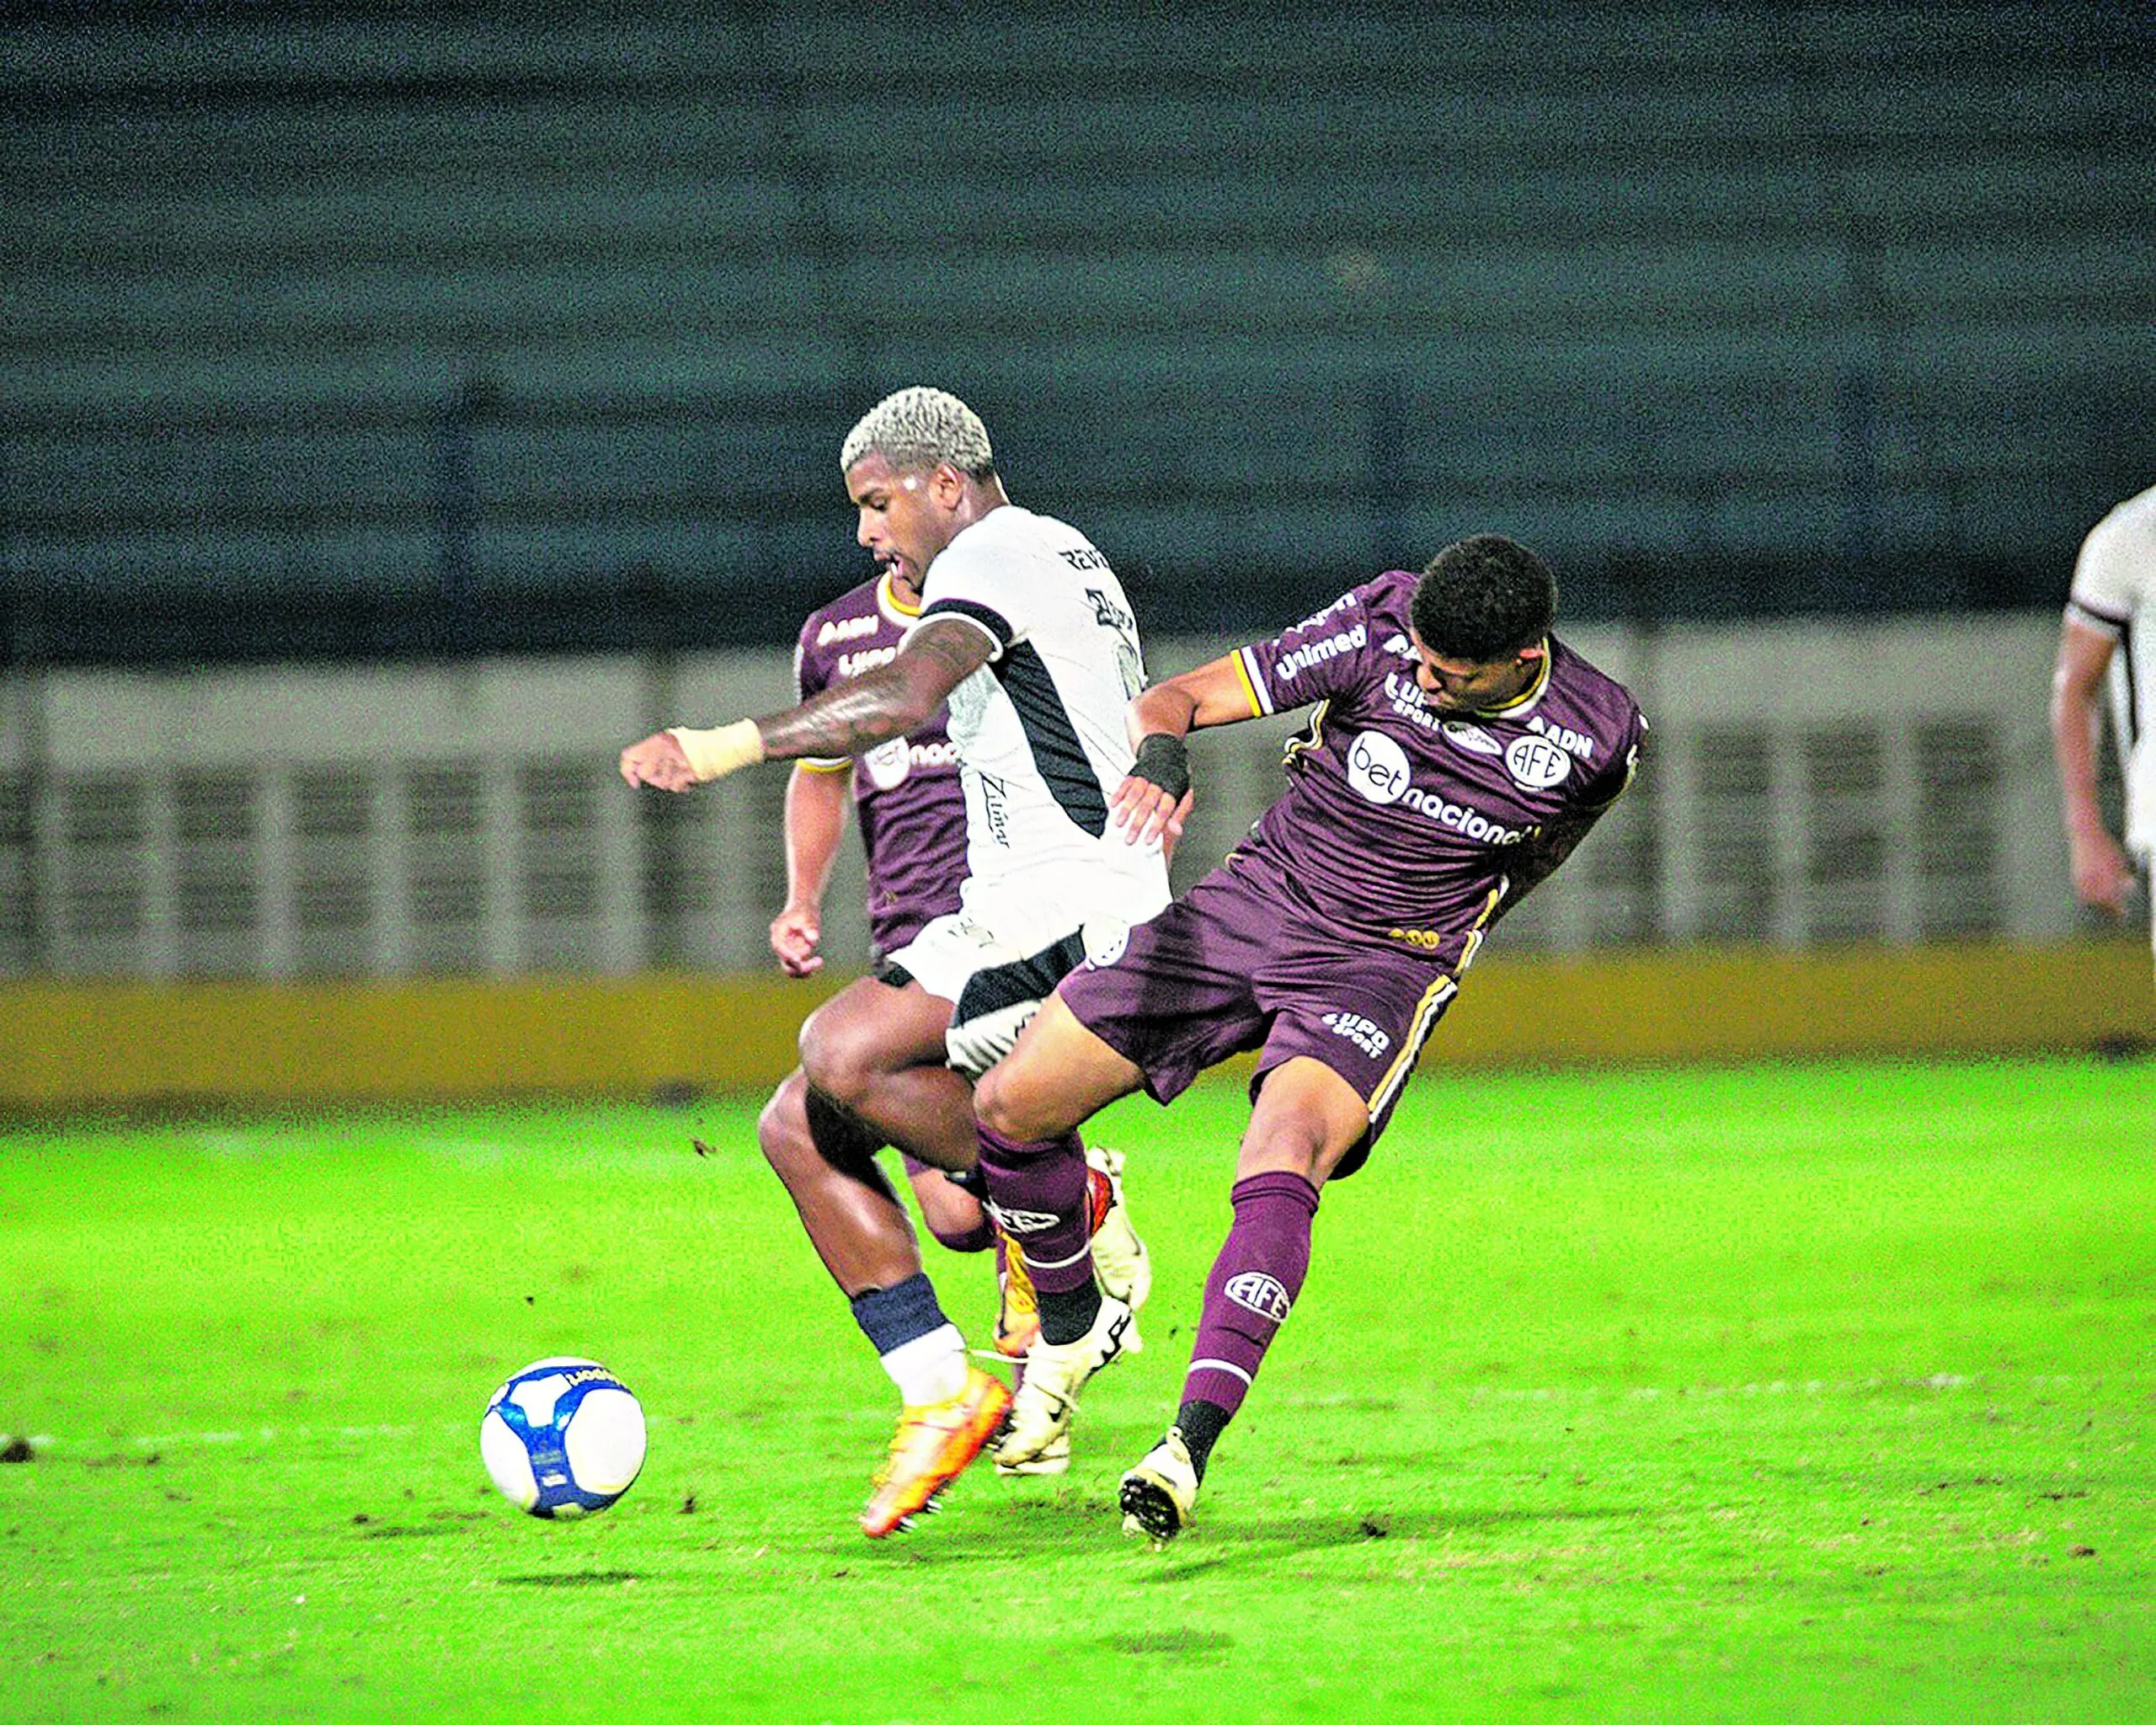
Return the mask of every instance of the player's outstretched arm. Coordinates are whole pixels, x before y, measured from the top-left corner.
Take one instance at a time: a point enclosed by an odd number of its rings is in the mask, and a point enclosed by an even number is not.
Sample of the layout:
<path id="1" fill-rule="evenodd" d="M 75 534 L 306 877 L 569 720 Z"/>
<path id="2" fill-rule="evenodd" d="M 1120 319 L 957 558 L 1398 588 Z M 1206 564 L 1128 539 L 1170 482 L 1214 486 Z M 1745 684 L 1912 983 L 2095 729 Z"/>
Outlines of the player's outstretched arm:
<path id="1" fill-rule="evenodd" d="M 993 642 L 981 629 L 955 618 L 931 617 L 914 629 L 893 660 L 782 713 L 702 731 L 676 725 L 623 750 L 620 767 L 626 782 L 680 792 L 767 759 L 852 756 L 916 729 L 926 721 L 965 676 L 990 660 Z"/>
<path id="2" fill-rule="evenodd" d="M 1137 756 L 1132 768 L 1110 801 L 1111 820 L 1130 843 L 1146 843 L 1157 840 L 1172 846 L 1194 801 L 1182 740 L 1191 730 L 1242 721 L 1257 715 L 1235 654 L 1228 654 L 1143 691 L 1129 702 L 1126 713 L 1128 733 Z"/>
<path id="3" fill-rule="evenodd" d="M 1230 654 L 1145 689 L 1129 703 L 1126 712 L 1128 734 L 1134 748 L 1149 734 L 1161 734 L 1181 737 L 1193 730 L 1244 721 L 1259 715 L 1242 671 L 1238 654 Z"/>
<path id="4" fill-rule="evenodd" d="M 2054 757 L 2061 784 L 2063 819 L 2069 846 L 2073 889 L 2079 902 L 2122 916 L 2133 873 L 2121 846 L 2105 825 L 2098 791 L 2096 761 L 2100 689 L 2115 649 L 2111 638 L 2068 618 L 2063 625 L 2053 678 L 2049 716 Z"/>

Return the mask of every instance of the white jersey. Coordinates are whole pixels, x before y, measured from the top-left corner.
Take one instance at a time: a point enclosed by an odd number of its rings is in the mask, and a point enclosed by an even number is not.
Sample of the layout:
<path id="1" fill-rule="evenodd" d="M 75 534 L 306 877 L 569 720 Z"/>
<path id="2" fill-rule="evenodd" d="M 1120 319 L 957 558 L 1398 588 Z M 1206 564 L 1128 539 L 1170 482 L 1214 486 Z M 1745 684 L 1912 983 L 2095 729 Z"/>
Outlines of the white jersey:
<path id="1" fill-rule="evenodd" d="M 2125 846 L 2146 861 L 2156 853 L 2156 488 L 2118 504 L 2087 536 L 2078 558 L 2067 608 L 2069 619 L 2111 638 L 2117 645 L 2109 669 L 2109 698 L 2126 789 Z"/>
<path id="2" fill-rule="evenodd" d="M 1132 765 L 1124 708 L 1145 685 L 1142 651 L 1136 622 L 1120 583 L 1104 555 L 1069 525 L 1006 504 L 962 530 L 926 569 L 921 618 L 952 617 L 978 629 L 990 641 L 992 659 L 952 690 L 947 731 L 958 755 L 967 808 L 969 870 L 960 914 L 1011 940 L 1052 942 L 1090 923 L 1129 925 L 1152 916 L 1169 901 L 1166 865 L 1159 846 L 1134 846 L 1108 825 L 1107 800 Z"/>

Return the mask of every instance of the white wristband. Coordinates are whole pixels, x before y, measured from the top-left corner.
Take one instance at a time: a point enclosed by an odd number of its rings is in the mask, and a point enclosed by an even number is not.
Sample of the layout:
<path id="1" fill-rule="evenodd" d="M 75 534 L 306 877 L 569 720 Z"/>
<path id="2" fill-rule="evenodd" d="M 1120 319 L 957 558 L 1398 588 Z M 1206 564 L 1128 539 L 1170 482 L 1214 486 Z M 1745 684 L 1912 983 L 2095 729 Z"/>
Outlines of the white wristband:
<path id="1" fill-rule="evenodd" d="M 755 721 L 747 719 L 711 729 L 696 729 L 679 726 L 669 728 L 668 733 L 678 741 L 699 782 L 708 782 L 744 767 L 762 761 L 766 757 L 762 738 Z"/>

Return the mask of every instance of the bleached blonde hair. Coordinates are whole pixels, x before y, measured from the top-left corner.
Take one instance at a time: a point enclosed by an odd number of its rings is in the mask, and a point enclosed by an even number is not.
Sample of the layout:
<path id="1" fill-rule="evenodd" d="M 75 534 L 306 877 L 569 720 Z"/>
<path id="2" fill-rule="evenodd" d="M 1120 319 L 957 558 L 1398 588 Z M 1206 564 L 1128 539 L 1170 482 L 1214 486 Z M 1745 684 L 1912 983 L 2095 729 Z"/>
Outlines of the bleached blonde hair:
<path id="1" fill-rule="evenodd" d="M 936 387 L 916 386 L 899 390 L 883 399 L 856 424 L 843 442 L 840 460 L 842 474 L 871 452 L 882 454 L 893 468 L 924 471 L 944 462 L 978 478 L 994 471 L 994 456 L 988 434 L 979 415 L 956 396 Z"/>

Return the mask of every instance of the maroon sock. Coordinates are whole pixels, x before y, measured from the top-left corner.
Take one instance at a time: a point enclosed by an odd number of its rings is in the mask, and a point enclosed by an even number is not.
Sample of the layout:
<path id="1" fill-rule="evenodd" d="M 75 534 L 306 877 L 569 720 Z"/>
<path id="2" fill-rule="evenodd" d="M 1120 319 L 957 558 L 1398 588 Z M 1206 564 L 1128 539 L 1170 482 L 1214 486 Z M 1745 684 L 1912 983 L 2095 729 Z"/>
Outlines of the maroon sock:
<path id="1" fill-rule="evenodd" d="M 987 1182 L 987 1204 L 999 1226 L 1019 1246 L 1036 1290 L 1046 1296 L 1092 1285 L 1087 1166 L 1082 1143 L 1075 1131 L 1054 1140 L 1029 1144 L 1013 1141 L 984 1126 L 979 1129 L 980 1169 Z"/>
<path id="2" fill-rule="evenodd" d="M 1248 1391 L 1268 1347 L 1302 1287 L 1310 1261 L 1312 1220 L 1320 1203 L 1316 1188 L 1299 1174 L 1278 1170 L 1239 1180 L 1230 1190 L 1235 1219 L 1206 1284 L 1201 1318 L 1182 1393 L 1183 1400 L 1211 1402 L 1232 1417 Z"/>
<path id="3" fill-rule="evenodd" d="M 931 1222 L 930 1230 L 942 1246 L 955 1253 L 972 1253 L 985 1251 L 995 1243 L 995 1233 L 990 1221 L 985 1216 L 979 1222 L 963 1230 L 938 1229 Z"/>

